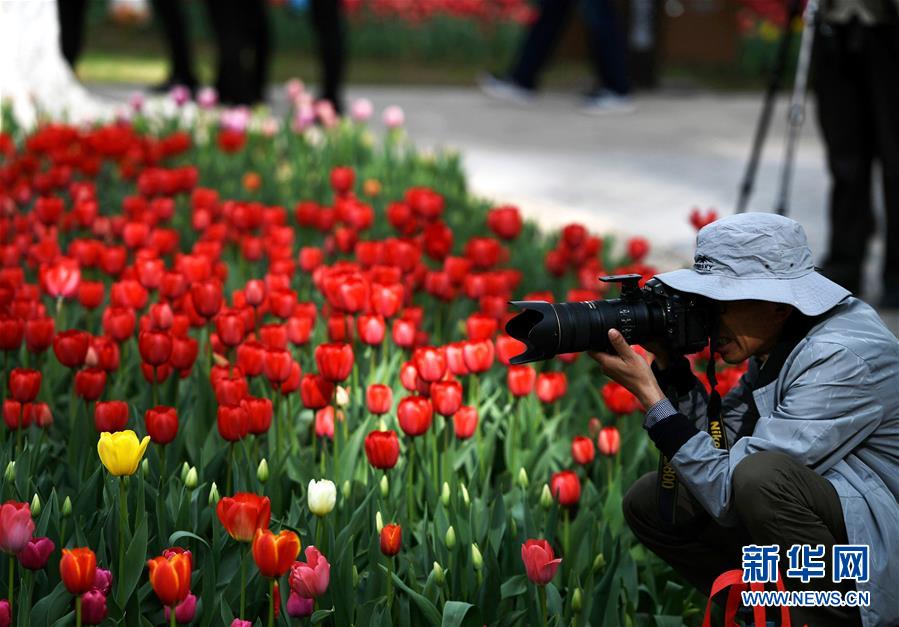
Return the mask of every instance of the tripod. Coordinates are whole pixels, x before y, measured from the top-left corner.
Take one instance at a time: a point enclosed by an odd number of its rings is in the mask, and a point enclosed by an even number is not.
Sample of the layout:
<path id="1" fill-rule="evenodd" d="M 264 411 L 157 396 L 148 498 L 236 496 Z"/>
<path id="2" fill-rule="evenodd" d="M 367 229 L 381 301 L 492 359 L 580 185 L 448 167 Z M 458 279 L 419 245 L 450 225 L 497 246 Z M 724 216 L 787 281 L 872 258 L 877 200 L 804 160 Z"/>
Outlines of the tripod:
<path id="1" fill-rule="evenodd" d="M 803 14 L 804 24 L 792 95 L 788 111 L 788 132 L 782 166 L 776 210 L 778 214 L 785 215 L 788 207 L 793 165 L 800 130 L 804 120 L 807 83 L 814 37 L 815 19 L 817 11 L 817 0 L 808 0 Z M 802 0 L 791 0 L 786 24 L 778 48 L 776 63 L 766 92 L 764 105 L 757 125 L 750 157 L 741 186 L 736 208 L 737 214 L 745 211 L 754 186 L 761 151 L 768 131 L 777 93 L 780 88 L 789 53 L 792 31 L 791 25 L 800 14 Z"/>

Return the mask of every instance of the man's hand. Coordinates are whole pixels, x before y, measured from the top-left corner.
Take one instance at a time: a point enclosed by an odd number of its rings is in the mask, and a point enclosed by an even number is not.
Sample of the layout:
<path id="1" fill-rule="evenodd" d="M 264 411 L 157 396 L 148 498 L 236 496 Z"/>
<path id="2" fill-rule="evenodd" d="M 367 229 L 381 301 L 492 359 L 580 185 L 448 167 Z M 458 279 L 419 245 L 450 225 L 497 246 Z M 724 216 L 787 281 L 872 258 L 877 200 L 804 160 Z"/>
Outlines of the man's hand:
<path id="1" fill-rule="evenodd" d="M 620 332 L 615 329 L 609 329 L 608 336 L 611 344 L 616 353 L 610 354 L 599 352 L 589 352 L 590 356 L 600 364 L 603 373 L 633 393 L 641 403 L 646 410 L 665 397 L 657 382 L 649 364 L 631 348 Z"/>

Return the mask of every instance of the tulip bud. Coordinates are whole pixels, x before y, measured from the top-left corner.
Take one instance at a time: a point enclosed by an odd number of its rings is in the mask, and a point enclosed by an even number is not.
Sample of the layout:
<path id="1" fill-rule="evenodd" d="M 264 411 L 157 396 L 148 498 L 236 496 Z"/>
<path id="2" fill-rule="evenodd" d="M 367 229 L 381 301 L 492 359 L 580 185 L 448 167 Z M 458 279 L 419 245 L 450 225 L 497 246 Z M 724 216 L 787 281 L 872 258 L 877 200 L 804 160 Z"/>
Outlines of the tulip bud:
<path id="1" fill-rule="evenodd" d="M 345 499 L 349 499 L 352 493 L 352 486 L 349 480 L 345 480 L 341 487 L 341 492 L 344 498 Z"/>
<path id="2" fill-rule="evenodd" d="M 516 537 L 517 535 L 517 524 L 515 519 L 514 516 L 511 520 L 510 529 L 512 537 Z"/>
<path id="3" fill-rule="evenodd" d="M 4 477 L 6 482 L 11 483 L 15 480 L 15 461 L 10 461 L 6 468 Z"/>
<path id="4" fill-rule="evenodd" d="M 441 502 L 445 507 L 449 505 L 450 499 L 450 487 L 448 482 L 444 482 L 442 486 L 441 497 Z"/>
<path id="5" fill-rule="evenodd" d="M 461 491 L 462 495 L 463 504 L 464 504 L 466 508 L 470 506 L 470 499 L 468 491 L 464 484 L 460 484 Z"/>
<path id="6" fill-rule="evenodd" d="M 187 474 L 184 482 L 185 486 L 188 490 L 193 490 L 197 488 L 198 482 L 198 472 L 196 467 L 191 467 Z"/>
<path id="7" fill-rule="evenodd" d="M 540 499 L 540 504 L 544 509 L 549 510 L 552 506 L 553 501 L 551 492 L 548 485 L 544 484 L 541 494 Z"/>
<path id="8" fill-rule="evenodd" d="M 476 571 L 482 570 L 483 565 L 483 558 L 481 553 L 476 543 L 471 544 L 471 554 L 473 566 Z"/>
<path id="9" fill-rule="evenodd" d="M 269 468 L 267 462 L 265 458 L 263 458 L 258 465 L 257 470 L 257 478 L 260 483 L 264 484 L 268 481 L 269 477 Z"/>
<path id="10" fill-rule="evenodd" d="M 148 477 L 150 472 L 149 463 L 148 459 L 144 458 L 141 463 L 140 468 L 143 477 L 146 478 Z"/>
<path id="11" fill-rule="evenodd" d="M 30 508 L 31 514 L 33 518 L 37 518 L 40 514 L 42 509 L 42 504 L 39 495 L 35 493 L 31 502 Z"/>
<path id="12" fill-rule="evenodd" d="M 182 465 L 180 475 L 183 484 L 186 480 L 187 473 L 188 473 L 190 468 L 189 464 L 185 461 Z"/>
<path id="13" fill-rule="evenodd" d="M 389 483 L 388 478 L 386 474 L 384 474 L 381 479 L 379 483 L 380 487 L 381 496 L 385 498 L 389 495 Z"/>
<path id="14" fill-rule="evenodd" d="M 574 613 L 579 613 L 582 608 L 582 592 L 580 588 L 576 588 L 572 596 L 571 606 Z"/>
<path id="15" fill-rule="evenodd" d="M 432 573 L 433 571 L 435 581 L 438 585 L 442 586 L 445 582 L 445 574 L 444 570 L 436 560 L 433 564 Z"/>
<path id="16" fill-rule="evenodd" d="M 221 498 L 216 484 L 217 483 L 213 482 L 210 489 L 208 501 L 209 505 L 212 506 L 217 505 Z"/>
<path id="17" fill-rule="evenodd" d="M 603 553 L 599 553 L 594 560 L 592 568 L 595 574 L 599 572 L 604 568 L 606 562 Z"/>
<path id="18" fill-rule="evenodd" d="M 521 467 L 518 474 L 517 481 L 518 485 L 523 489 L 527 489 L 529 484 L 529 479 L 526 471 L 524 467 Z"/>
<path id="19" fill-rule="evenodd" d="M 447 530 L 445 537 L 445 544 L 447 549 L 451 550 L 455 547 L 456 543 L 456 535 L 453 526 L 450 526 Z"/>
<path id="20" fill-rule="evenodd" d="M 382 516 L 380 511 L 376 511 L 376 529 L 378 533 L 379 534 L 380 534 L 384 526 Z"/>
<path id="21" fill-rule="evenodd" d="M 358 588 L 360 582 L 360 578 L 357 567 L 354 563 L 352 570 L 352 574 L 353 588 L 356 589 Z"/>
<path id="22" fill-rule="evenodd" d="M 381 431 L 387 431 L 388 429 L 387 425 L 383 418 L 380 418 L 378 422 L 378 430 Z"/>
<path id="23" fill-rule="evenodd" d="M 69 497 L 67 495 L 62 506 L 62 510 L 61 512 L 63 517 L 69 517 L 72 513 L 72 503 Z"/>
<path id="24" fill-rule="evenodd" d="M 347 407 L 350 402 L 350 397 L 347 388 L 341 386 L 337 386 L 336 391 L 335 399 L 337 406 L 342 407 Z"/>

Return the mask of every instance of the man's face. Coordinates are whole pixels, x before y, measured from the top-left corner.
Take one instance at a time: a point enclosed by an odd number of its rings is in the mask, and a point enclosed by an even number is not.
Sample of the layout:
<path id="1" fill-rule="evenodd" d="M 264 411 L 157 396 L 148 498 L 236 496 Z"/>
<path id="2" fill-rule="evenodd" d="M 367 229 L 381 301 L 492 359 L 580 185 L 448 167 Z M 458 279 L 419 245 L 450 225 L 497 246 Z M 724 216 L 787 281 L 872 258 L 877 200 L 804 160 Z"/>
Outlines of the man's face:
<path id="1" fill-rule="evenodd" d="M 754 355 L 758 355 L 764 359 L 776 343 L 785 322 L 793 308 L 785 304 L 754 300 L 740 300 L 738 301 L 721 301 L 717 303 L 719 318 L 717 350 L 726 363 L 737 364 Z"/>

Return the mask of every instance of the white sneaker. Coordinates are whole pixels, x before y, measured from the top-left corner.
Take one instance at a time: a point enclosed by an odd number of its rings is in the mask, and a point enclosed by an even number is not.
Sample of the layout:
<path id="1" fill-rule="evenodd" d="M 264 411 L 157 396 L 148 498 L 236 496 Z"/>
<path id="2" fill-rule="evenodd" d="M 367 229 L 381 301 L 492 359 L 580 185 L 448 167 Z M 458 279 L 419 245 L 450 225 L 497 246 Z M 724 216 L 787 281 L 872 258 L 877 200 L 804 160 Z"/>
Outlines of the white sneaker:
<path id="1" fill-rule="evenodd" d="M 477 79 L 477 83 L 482 92 L 488 96 L 494 99 L 519 105 L 527 105 L 534 102 L 536 95 L 535 90 L 529 89 L 521 86 L 511 81 L 500 78 L 490 73 L 481 73 Z"/>
<path id="2" fill-rule="evenodd" d="M 582 113 L 593 115 L 620 114 L 632 113 L 636 108 L 632 96 L 619 94 L 608 90 L 602 90 L 598 94 L 587 99 L 581 109 Z"/>

